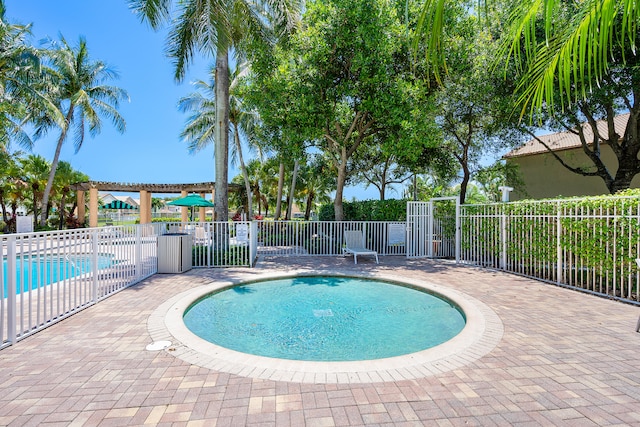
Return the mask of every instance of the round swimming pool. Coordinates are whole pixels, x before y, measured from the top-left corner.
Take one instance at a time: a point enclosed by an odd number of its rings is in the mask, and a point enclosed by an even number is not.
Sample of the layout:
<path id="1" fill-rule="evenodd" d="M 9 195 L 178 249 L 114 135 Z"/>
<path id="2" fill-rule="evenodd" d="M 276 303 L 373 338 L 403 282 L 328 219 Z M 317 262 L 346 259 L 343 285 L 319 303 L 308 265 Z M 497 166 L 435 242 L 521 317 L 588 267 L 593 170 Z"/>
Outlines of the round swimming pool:
<path id="1" fill-rule="evenodd" d="M 448 299 L 426 291 L 385 281 L 359 278 L 326 276 L 301 276 L 241 284 L 208 294 L 189 306 L 183 317 L 186 327 L 200 338 L 225 348 L 255 355 L 283 359 L 311 361 L 349 361 L 378 359 L 398 356 L 421 351 L 442 344 L 458 334 L 465 326 L 465 317 L 459 306 Z"/>

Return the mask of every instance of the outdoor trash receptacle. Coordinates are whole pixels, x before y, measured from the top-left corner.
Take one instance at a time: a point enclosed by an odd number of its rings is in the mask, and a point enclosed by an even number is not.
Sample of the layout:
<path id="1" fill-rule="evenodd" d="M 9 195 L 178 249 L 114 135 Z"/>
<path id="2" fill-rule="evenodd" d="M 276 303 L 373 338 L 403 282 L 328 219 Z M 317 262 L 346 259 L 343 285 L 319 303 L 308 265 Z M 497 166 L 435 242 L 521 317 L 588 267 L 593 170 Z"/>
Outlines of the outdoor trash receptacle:
<path id="1" fill-rule="evenodd" d="M 182 273 L 192 268 L 192 236 L 185 233 L 173 233 L 171 234 L 159 235 L 157 239 L 158 245 L 157 251 L 158 263 L 158 273 Z"/>

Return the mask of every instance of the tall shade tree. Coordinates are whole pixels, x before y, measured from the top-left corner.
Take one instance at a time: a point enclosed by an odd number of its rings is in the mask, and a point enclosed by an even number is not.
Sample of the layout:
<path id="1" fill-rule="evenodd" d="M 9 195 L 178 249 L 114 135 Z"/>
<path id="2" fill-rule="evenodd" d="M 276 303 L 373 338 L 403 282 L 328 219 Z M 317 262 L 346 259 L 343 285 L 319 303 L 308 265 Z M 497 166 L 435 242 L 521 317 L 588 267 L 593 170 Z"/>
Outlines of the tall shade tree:
<path id="1" fill-rule="evenodd" d="M 228 218 L 228 157 L 229 115 L 229 52 L 233 50 L 242 51 L 247 45 L 257 41 L 267 41 L 274 35 L 283 34 L 293 29 L 298 18 L 299 0 L 269 0 L 256 2 L 245 0 L 178 0 L 175 10 L 172 0 L 129 0 L 131 9 L 156 29 L 170 20 L 171 26 L 168 43 L 168 53 L 175 66 L 175 78 L 179 81 L 183 79 L 187 68 L 197 51 L 215 56 L 216 65 L 215 80 L 216 117 L 214 154 L 215 158 L 215 212 L 217 220 L 225 222 Z M 171 16 L 174 10 L 177 16 Z"/>
<path id="2" fill-rule="evenodd" d="M 354 158 L 353 165 L 355 176 L 355 181 L 362 183 L 366 188 L 372 185 L 378 190 L 380 200 L 385 200 L 385 196 L 388 190 L 393 190 L 393 185 L 402 183 L 410 178 L 410 171 L 397 163 L 397 154 L 383 151 L 379 145 L 368 145 L 365 150 L 361 150 Z"/>
<path id="3" fill-rule="evenodd" d="M 300 146 L 306 141 L 313 141 L 331 160 L 333 170 L 337 178 L 334 206 L 336 221 L 343 218 L 343 190 L 349 176 L 349 161 L 362 144 L 381 130 L 404 121 L 409 113 L 404 81 L 396 59 L 401 53 L 401 42 L 404 32 L 391 1 L 383 0 L 369 1 L 334 0 L 308 2 L 305 17 L 305 27 L 292 38 L 291 48 L 276 54 L 278 62 L 269 78 L 262 79 L 267 100 L 274 92 L 278 103 L 269 109 L 259 109 L 262 120 L 274 127 L 280 127 L 288 139 L 296 138 Z"/>
<path id="4" fill-rule="evenodd" d="M 518 142 L 517 133 L 511 129 L 518 128 L 517 117 L 513 118 L 514 99 L 512 95 L 515 85 L 512 68 L 508 80 L 499 72 L 494 70 L 495 54 L 499 49 L 501 32 L 500 26 L 502 12 L 489 8 L 483 9 L 480 17 L 476 8 L 471 8 L 464 2 L 449 2 L 442 26 L 444 33 L 441 38 L 447 49 L 447 72 L 439 76 L 439 84 L 433 98 L 435 108 L 432 113 L 442 136 L 442 147 L 455 158 L 460 179 L 460 202 L 465 203 L 467 191 L 475 174 L 480 168 L 481 161 L 488 156 Z M 432 53 L 426 45 L 427 57 Z"/>
<path id="5" fill-rule="evenodd" d="M 65 118 L 64 123 L 59 128 L 60 132 L 49 176 L 42 200 L 43 209 L 40 220 L 40 225 L 45 226 L 48 214 L 48 203 L 62 147 L 70 132 L 73 132 L 75 151 L 79 151 L 83 144 L 87 127 L 92 138 L 101 132 L 102 126 L 102 117 L 107 118 L 121 134 L 125 131 L 126 123 L 118 111 L 120 101 L 129 99 L 127 92 L 119 87 L 104 84 L 118 77 L 117 73 L 101 61 L 94 60 L 90 58 L 85 38 L 80 37 L 77 46 L 70 46 L 62 36 L 59 43 L 52 42 L 52 48 L 49 52 L 51 84 L 49 91 L 49 95 Z M 35 137 L 40 137 L 57 124 L 48 113 L 36 119 Z"/>

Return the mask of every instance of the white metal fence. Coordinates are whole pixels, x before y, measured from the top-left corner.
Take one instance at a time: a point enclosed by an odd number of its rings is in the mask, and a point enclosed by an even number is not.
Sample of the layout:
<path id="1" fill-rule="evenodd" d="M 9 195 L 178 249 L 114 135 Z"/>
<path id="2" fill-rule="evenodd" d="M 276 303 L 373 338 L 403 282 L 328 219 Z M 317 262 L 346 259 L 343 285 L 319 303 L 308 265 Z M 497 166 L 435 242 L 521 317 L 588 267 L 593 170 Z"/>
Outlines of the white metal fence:
<path id="1" fill-rule="evenodd" d="M 330 256 L 343 255 L 344 237 L 344 230 L 358 230 L 364 233 L 366 245 L 370 249 L 377 251 L 379 255 L 406 255 L 406 226 L 405 222 L 359 221 L 267 221 L 254 221 L 257 226 L 257 255 L 262 256 L 286 256 L 290 255 L 303 256 Z"/>
<path id="2" fill-rule="evenodd" d="M 1 236 L 3 266 L 0 275 L 0 349 L 12 344 L 113 294 L 156 273 L 158 269 L 158 234 L 185 233 L 192 235 L 191 266 L 198 267 L 252 266 L 257 256 L 342 256 L 344 230 L 363 231 L 367 247 L 383 255 L 407 255 L 407 226 L 406 222 L 328 221 L 254 221 L 250 222 L 160 223 Z M 434 214 L 434 221 L 427 234 L 431 236 L 431 256 L 455 258 L 459 252 L 460 262 L 494 268 L 553 282 L 633 303 L 640 303 L 640 273 L 635 261 L 640 255 L 640 198 L 616 198 L 596 204 L 591 199 L 461 206 L 458 215 Z"/>
<path id="3" fill-rule="evenodd" d="M 460 228 L 458 221 L 459 215 L 459 205 L 457 197 L 432 198 L 429 202 L 407 202 L 407 258 L 429 257 L 436 258 L 450 258 L 459 260 L 459 237 L 458 232 Z"/>
<path id="4" fill-rule="evenodd" d="M 618 299 L 636 303 L 640 302 L 638 286 L 640 275 L 635 259 L 640 257 L 640 202 L 638 198 L 619 197 L 599 200 L 584 199 L 461 206 L 461 261 L 465 263 L 491 267 L 568 286 Z"/>
<path id="5" fill-rule="evenodd" d="M 111 226 L 99 228 L 35 233 L 0 235 L 3 265 L 0 275 L 0 349 L 12 344 L 109 296 L 156 273 L 158 269 L 158 235 L 173 233 L 184 233 L 192 235 L 193 246 L 188 249 L 185 256 L 190 256 L 190 266 L 199 267 L 251 266 L 256 256 L 257 224 L 238 222 L 232 223 L 219 222 L 215 223 L 156 223 L 143 225 Z"/>
<path id="6" fill-rule="evenodd" d="M 112 227 L 40 233 L 16 234 L 1 236 L 3 266 L 0 272 L 0 348 L 16 342 L 105 298 L 114 293 L 155 273 L 157 269 L 156 258 L 156 241 L 153 226 L 119 226 Z"/>
<path id="7" fill-rule="evenodd" d="M 193 240 L 192 257 L 192 264 L 193 268 L 208 267 L 252 266 L 255 259 L 255 245 L 251 246 L 251 239 L 256 237 L 257 231 L 256 224 L 249 222 L 190 222 L 186 223 L 174 222 L 154 223 L 157 234 L 178 233 L 185 233 L 191 235 Z"/>

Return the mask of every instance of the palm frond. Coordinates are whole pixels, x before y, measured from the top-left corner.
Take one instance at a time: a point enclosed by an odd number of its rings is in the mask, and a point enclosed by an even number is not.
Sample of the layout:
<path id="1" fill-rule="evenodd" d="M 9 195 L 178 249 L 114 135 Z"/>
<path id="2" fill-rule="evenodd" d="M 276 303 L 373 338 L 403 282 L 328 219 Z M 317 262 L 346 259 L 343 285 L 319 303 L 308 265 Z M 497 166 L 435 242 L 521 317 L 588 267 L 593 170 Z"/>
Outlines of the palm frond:
<path id="1" fill-rule="evenodd" d="M 440 69 L 446 71 L 446 62 L 444 54 L 443 41 L 443 37 L 445 6 L 445 0 L 426 0 L 423 6 L 417 22 L 417 32 L 418 36 L 413 39 L 412 46 L 414 55 L 417 55 L 420 49 L 421 42 L 426 39 L 425 57 L 425 61 L 428 71 L 432 71 L 437 81 L 441 83 L 441 74 Z"/>
<path id="2" fill-rule="evenodd" d="M 197 51 L 203 51 L 211 55 L 221 46 L 230 46 L 230 38 L 227 12 L 224 2 L 217 0 L 211 0 L 203 1 L 191 0 L 182 5 L 178 13 L 181 17 L 173 27 L 169 35 L 167 53 L 173 61 L 175 69 L 174 77 L 178 82 L 183 79 L 187 68 Z"/>
<path id="3" fill-rule="evenodd" d="M 537 43 L 535 39 L 530 38 L 535 24 L 535 7 L 539 7 L 544 13 L 545 18 L 550 20 L 556 3 L 552 0 L 535 0 L 521 20 L 515 19 L 511 40 L 510 52 L 517 58 L 521 47 L 519 39 L 523 38 L 529 56 L 525 62 L 529 64 L 519 87 L 521 91 L 520 101 L 522 106 L 521 115 L 528 110 L 533 114 L 545 106 L 553 110 L 554 106 L 554 96 L 558 96 L 563 110 L 578 100 L 584 98 L 594 85 L 599 85 L 610 67 L 614 49 L 620 47 L 622 51 L 628 45 L 635 49 L 635 40 L 638 28 L 639 7 L 636 0 L 590 0 L 583 2 L 568 25 L 563 28 L 549 28 L 551 23 L 545 22 L 546 40 L 542 43 Z"/>
<path id="4" fill-rule="evenodd" d="M 154 29 L 158 29 L 162 24 L 170 19 L 171 0 L 129 0 L 129 7 L 142 21 L 146 21 Z"/>

